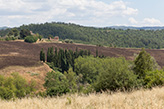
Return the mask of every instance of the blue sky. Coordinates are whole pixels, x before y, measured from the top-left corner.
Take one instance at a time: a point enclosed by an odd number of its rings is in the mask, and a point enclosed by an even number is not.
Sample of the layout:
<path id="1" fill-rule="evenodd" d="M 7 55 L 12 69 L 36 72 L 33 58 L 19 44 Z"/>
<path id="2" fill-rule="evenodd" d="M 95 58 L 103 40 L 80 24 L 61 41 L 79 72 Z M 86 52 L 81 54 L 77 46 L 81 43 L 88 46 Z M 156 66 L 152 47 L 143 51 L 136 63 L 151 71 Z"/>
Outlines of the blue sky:
<path id="1" fill-rule="evenodd" d="M 94 26 L 98 27 L 115 26 L 121 26 L 119 25 L 127 26 L 164 26 L 164 21 L 163 23 L 164 15 L 163 13 L 164 9 L 164 0 L 0 0 L 0 27 L 5 26 L 13 27 L 15 26 L 19 26 L 23 24 L 37 23 L 54 22 L 59 22 L 74 23 L 86 26 Z"/>

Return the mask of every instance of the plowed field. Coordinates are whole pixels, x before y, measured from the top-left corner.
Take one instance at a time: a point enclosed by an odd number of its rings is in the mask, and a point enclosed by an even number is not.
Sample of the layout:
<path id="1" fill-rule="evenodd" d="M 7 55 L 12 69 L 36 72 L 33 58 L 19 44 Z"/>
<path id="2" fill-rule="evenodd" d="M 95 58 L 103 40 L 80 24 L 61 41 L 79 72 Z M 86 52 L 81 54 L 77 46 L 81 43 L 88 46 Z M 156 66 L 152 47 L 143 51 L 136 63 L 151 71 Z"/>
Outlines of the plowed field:
<path id="1" fill-rule="evenodd" d="M 55 49 L 55 47 L 59 48 L 70 49 L 75 50 L 77 46 L 78 49 L 85 49 L 90 50 L 93 55 L 95 55 L 96 51 L 97 48 L 98 50 L 100 55 L 103 54 L 106 56 L 115 57 L 123 56 L 124 57 L 129 60 L 131 60 L 134 58 L 134 54 L 139 53 L 140 49 L 134 49 L 118 48 L 100 47 L 88 45 L 72 44 L 53 43 L 45 43 L 31 44 L 23 42 L 15 41 L 7 41 L 9 42 L 4 41 L 0 41 L 0 69 L 2 69 L 9 66 L 22 66 L 27 67 L 34 66 L 38 66 L 40 65 L 39 60 L 39 54 L 42 47 L 43 49 L 44 47 L 45 53 L 48 48 L 53 46 Z M 147 49 L 147 53 L 148 51 L 156 60 L 160 66 L 164 66 L 164 50 L 151 50 Z"/>

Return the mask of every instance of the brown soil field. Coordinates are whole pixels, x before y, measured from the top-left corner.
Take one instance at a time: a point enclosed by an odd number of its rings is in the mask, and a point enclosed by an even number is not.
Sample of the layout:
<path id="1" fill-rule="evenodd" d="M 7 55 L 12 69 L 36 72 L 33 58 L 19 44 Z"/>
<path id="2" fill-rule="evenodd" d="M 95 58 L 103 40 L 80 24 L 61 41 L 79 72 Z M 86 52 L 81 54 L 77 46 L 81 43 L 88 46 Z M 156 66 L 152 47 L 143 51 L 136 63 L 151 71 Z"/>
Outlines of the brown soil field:
<path id="1" fill-rule="evenodd" d="M 37 43 L 33 44 L 17 41 L 7 41 L 9 42 L 4 41 L 0 41 L 0 69 L 4 69 L 5 67 L 12 66 L 17 66 L 30 67 L 39 66 L 43 64 L 39 62 L 39 54 L 41 50 L 41 48 L 44 48 L 45 53 L 49 47 L 53 47 L 76 50 L 76 48 L 81 49 L 85 49 L 90 50 L 93 55 L 95 55 L 96 51 L 97 48 L 98 50 L 100 55 L 103 54 L 106 56 L 114 57 L 118 57 L 122 56 L 129 60 L 133 60 L 134 58 L 134 54 L 135 54 L 139 53 L 140 49 L 123 48 L 119 48 L 101 47 L 93 46 L 89 45 L 77 44 L 73 44 L 55 43 Z M 156 60 L 158 64 L 162 67 L 164 66 L 164 50 L 153 50 L 147 49 L 145 50 L 152 55 Z"/>

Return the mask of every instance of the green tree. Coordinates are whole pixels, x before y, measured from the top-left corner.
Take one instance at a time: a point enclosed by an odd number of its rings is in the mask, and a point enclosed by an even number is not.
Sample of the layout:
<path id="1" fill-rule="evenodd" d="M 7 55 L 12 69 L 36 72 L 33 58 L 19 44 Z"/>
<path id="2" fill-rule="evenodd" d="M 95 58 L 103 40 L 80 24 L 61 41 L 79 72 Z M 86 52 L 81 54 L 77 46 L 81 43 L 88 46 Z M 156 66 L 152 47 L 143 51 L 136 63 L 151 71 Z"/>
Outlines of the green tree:
<path id="1" fill-rule="evenodd" d="M 43 47 L 40 52 L 40 61 L 46 62 L 45 61 L 45 54 L 43 50 Z"/>
<path id="2" fill-rule="evenodd" d="M 91 56 L 89 57 L 77 57 L 79 58 L 75 59 L 75 63 L 74 67 L 75 67 L 74 69 L 77 74 L 78 75 L 82 74 L 83 75 L 82 82 L 83 83 L 91 83 L 96 80 L 96 76 L 98 75 L 99 71 L 102 67 L 101 68 L 102 63 L 101 65 L 101 60 L 99 58 L 95 58 Z"/>
<path id="3" fill-rule="evenodd" d="M 99 70 L 99 74 L 95 83 L 94 82 L 94 87 L 96 91 L 100 91 L 102 90 L 104 91 L 109 90 L 113 91 L 120 90 L 129 90 L 133 88 L 138 87 L 141 85 L 139 80 L 137 80 L 137 75 L 135 75 L 131 69 L 129 67 L 129 62 L 124 59 L 126 58 L 106 58 L 108 59 L 103 59 L 101 69 Z"/>
<path id="4" fill-rule="evenodd" d="M 70 92 L 69 87 L 68 81 L 65 76 L 66 75 L 61 74 L 63 73 L 57 72 L 55 72 L 51 71 L 53 72 L 48 72 L 46 76 L 45 81 L 44 87 L 46 88 L 47 95 L 49 96 L 53 96 L 65 94 L 68 92 Z"/>
<path id="5" fill-rule="evenodd" d="M 136 75 L 137 73 L 138 77 L 139 78 L 144 79 L 146 75 L 146 72 L 155 70 L 157 67 L 156 68 L 157 63 L 153 61 L 153 58 L 149 55 L 151 54 L 149 54 L 144 50 L 146 49 L 142 49 L 141 51 L 134 61 L 135 66 L 134 67 L 133 69 Z"/>
<path id="6" fill-rule="evenodd" d="M 74 92 L 73 93 L 77 91 L 77 76 L 75 72 L 74 73 L 72 68 L 71 68 L 66 72 L 65 70 L 64 74 L 66 77 L 66 78 L 68 81 L 70 92 Z"/>
<path id="7" fill-rule="evenodd" d="M 22 29 L 20 32 L 20 38 L 24 39 L 26 36 L 31 36 L 31 32 L 27 29 Z"/>
<path id="8" fill-rule="evenodd" d="M 23 39 L 26 39 L 24 41 L 29 43 L 33 43 L 37 41 L 38 39 L 38 37 L 36 36 L 27 36 Z"/>
<path id="9" fill-rule="evenodd" d="M 160 86 L 164 85 L 164 71 L 162 70 L 156 70 L 152 71 L 146 72 L 146 76 L 144 80 L 145 84 L 145 85 L 147 88 L 151 88 L 155 86 L 159 86 L 162 85 Z"/>
<path id="10" fill-rule="evenodd" d="M 99 56 L 97 47 L 96 49 L 96 57 L 98 57 Z"/>

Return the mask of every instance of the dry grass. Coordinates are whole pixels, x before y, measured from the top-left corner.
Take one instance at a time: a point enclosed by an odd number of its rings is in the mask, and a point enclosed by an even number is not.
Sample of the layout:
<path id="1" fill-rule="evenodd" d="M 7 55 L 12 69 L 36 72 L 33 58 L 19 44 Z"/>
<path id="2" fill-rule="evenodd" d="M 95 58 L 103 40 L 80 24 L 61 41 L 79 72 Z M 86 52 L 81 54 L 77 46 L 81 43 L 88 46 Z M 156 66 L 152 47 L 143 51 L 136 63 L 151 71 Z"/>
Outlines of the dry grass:
<path id="1" fill-rule="evenodd" d="M 0 109 L 163 109 L 164 107 L 164 88 L 155 88 L 151 90 L 142 90 L 136 91 L 129 93 L 123 93 L 119 92 L 114 94 L 102 93 L 104 94 L 91 94 L 87 96 L 85 95 L 80 95 L 82 96 L 76 95 L 66 95 L 61 97 L 51 98 L 27 98 L 19 100 L 13 101 L 0 101 Z"/>
<path id="2" fill-rule="evenodd" d="M 15 66 L 10 66 L 0 70 L 0 74 L 5 76 L 9 76 L 12 74 L 10 73 L 17 72 L 24 78 L 29 82 L 31 82 L 31 80 L 32 80 L 36 81 L 37 85 L 36 87 L 38 91 L 39 89 L 40 91 L 44 90 L 43 83 L 44 85 L 44 80 L 47 73 L 48 72 L 53 70 L 47 65 L 48 64 L 42 63 L 43 65 L 32 67 Z"/>

